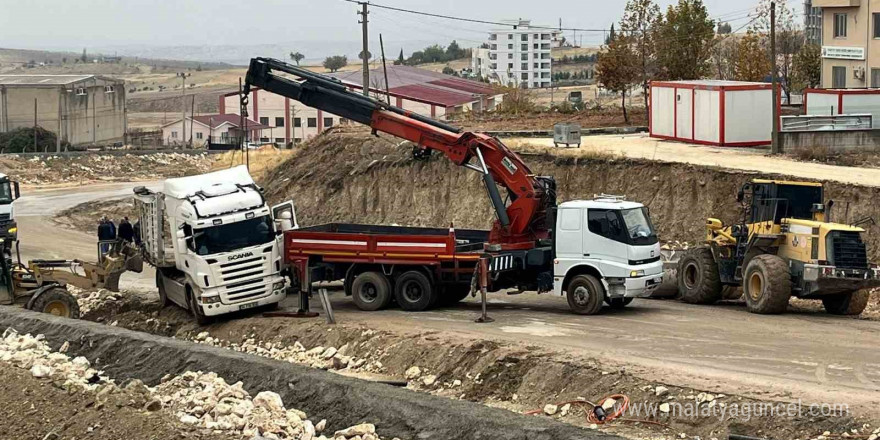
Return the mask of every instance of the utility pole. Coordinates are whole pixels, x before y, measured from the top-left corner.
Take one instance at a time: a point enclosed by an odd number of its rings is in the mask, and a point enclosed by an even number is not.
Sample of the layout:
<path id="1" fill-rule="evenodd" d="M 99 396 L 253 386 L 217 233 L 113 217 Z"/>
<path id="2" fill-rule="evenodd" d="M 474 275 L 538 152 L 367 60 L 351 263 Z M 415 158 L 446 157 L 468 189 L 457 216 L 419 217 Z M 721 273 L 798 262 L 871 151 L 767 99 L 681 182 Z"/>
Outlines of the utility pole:
<path id="1" fill-rule="evenodd" d="M 182 79 L 182 108 L 183 106 L 181 125 L 182 123 L 182 135 L 181 139 L 184 144 L 187 142 L 186 133 L 186 114 L 185 91 L 185 82 L 186 78 L 191 75 L 183 72 L 179 72 L 177 76 Z"/>
<path id="2" fill-rule="evenodd" d="M 773 100 L 772 104 L 773 112 L 771 153 L 776 154 L 781 153 L 780 149 L 778 136 L 779 130 L 779 97 L 777 73 L 777 59 L 776 36 L 776 2 L 771 0 L 770 7 L 770 28 L 771 50 L 772 74 L 772 92 Z"/>
<path id="3" fill-rule="evenodd" d="M 38 122 L 37 111 L 37 98 L 35 98 L 34 101 L 34 127 L 33 131 L 34 135 L 34 152 L 38 152 L 37 131 Z"/>
<path id="4" fill-rule="evenodd" d="M 359 2 L 362 7 L 362 11 L 358 13 L 361 17 L 361 21 L 358 23 L 362 24 L 362 43 L 363 47 L 361 52 L 363 64 L 363 85 L 362 90 L 364 96 L 369 96 L 370 79 L 369 64 L 369 47 L 368 24 L 368 2 Z"/>
<path id="5" fill-rule="evenodd" d="M 390 96 L 390 88 L 388 80 L 388 76 L 386 60 L 385 55 L 383 38 L 381 32 L 379 36 L 380 38 L 380 44 L 382 59 L 385 83 L 386 95 L 388 105 L 391 105 Z"/>

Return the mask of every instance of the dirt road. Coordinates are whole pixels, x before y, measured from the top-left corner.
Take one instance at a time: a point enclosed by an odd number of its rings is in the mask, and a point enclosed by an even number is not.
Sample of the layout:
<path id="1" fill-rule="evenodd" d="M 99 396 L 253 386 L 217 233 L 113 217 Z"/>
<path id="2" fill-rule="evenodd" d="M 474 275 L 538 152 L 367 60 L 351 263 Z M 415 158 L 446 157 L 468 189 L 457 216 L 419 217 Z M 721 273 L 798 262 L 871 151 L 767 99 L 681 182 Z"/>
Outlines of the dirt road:
<path id="1" fill-rule="evenodd" d="M 93 185 L 46 190 L 25 190 L 22 198 L 16 201 L 14 206 L 16 219 L 18 224 L 22 260 L 39 259 L 78 259 L 83 261 L 94 262 L 97 258 L 97 238 L 89 234 L 62 227 L 53 221 L 53 217 L 60 211 L 92 200 L 107 199 L 131 196 L 133 186 L 146 186 L 154 190 L 160 188 L 161 182 L 137 182 Z M 126 273 L 121 278 L 121 288 L 153 288 L 154 272 L 146 265 L 142 274 Z"/>
<path id="2" fill-rule="evenodd" d="M 365 323 L 377 328 L 398 331 L 440 331 L 471 339 L 496 339 L 534 345 L 620 364 L 644 377 L 670 384 L 766 399 L 848 403 L 857 413 L 880 406 L 880 353 L 877 342 L 880 335 L 880 322 L 833 317 L 820 312 L 801 312 L 778 316 L 749 315 L 742 305 L 699 307 L 671 301 L 639 300 L 625 311 L 607 311 L 600 316 L 583 317 L 570 314 L 564 299 L 530 294 L 518 296 L 491 295 L 490 311 L 495 323 L 479 325 L 473 322 L 479 306 L 472 298 L 459 307 L 416 314 L 393 310 L 370 313 L 357 311 L 349 299 L 336 291 L 331 298 L 338 319 L 345 322 Z M 82 188 L 31 192 L 16 204 L 24 255 L 48 258 L 92 258 L 95 239 L 87 234 L 70 231 L 47 234 L 45 228 L 60 232 L 49 218 L 58 210 L 93 199 L 123 196 L 129 192 L 132 184 L 115 184 Z M 123 286 L 152 289 L 153 272 L 147 270 L 142 274 L 123 275 Z M 294 308 L 298 298 L 291 297 L 285 305 Z M 312 307 L 320 307 L 316 299 Z"/>
<path id="3" fill-rule="evenodd" d="M 536 138 L 520 138 L 502 139 L 512 145 L 531 145 L 545 147 L 554 150 L 554 154 L 565 156 L 587 155 L 597 152 L 610 153 L 621 157 L 649 159 L 664 162 L 673 162 L 757 172 L 768 174 L 782 174 L 810 179 L 827 180 L 866 186 L 880 186 L 880 169 L 846 167 L 806 162 L 801 162 L 782 157 L 770 157 L 767 150 L 748 148 L 728 148 L 693 145 L 650 138 L 645 134 L 634 135 L 584 136 L 581 149 L 554 149 L 552 139 Z"/>

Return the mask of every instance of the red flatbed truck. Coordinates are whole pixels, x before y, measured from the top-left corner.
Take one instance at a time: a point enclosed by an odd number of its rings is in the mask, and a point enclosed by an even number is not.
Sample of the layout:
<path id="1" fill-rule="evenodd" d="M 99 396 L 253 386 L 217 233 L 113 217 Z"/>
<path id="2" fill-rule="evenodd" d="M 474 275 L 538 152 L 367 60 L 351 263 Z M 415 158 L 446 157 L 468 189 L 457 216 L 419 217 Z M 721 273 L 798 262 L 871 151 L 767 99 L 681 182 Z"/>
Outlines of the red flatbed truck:
<path id="1" fill-rule="evenodd" d="M 312 282 L 344 280 L 345 291 L 360 309 L 371 311 L 386 307 L 394 299 L 403 310 L 421 311 L 436 305 L 453 304 L 465 298 L 471 290 L 471 280 L 489 236 L 489 231 L 366 225 L 334 223 L 288 231 L 284 235 L 286 262 L 295 268 L 295 273 L 308 275 L 308 280 L 299 280 L 306 289 Z"/>

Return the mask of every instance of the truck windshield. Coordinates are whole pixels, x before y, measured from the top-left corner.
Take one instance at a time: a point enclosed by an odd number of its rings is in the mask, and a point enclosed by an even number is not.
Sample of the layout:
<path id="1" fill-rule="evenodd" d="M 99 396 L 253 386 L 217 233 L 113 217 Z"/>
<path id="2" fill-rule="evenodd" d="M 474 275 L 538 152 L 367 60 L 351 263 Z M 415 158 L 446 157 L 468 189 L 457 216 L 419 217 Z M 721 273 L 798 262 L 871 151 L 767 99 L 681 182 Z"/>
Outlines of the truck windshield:
<path id="1" fill-rule="evenodd" d="M 8 181 L 0 183 L 0 204 L 8 204 L 13 202 L 13 196 L 10 183 L 11 182 Z"/>
<path id="2" fill-rule="evenodd" d="M 264 216 L 239 222 L 215 226 L 207 228 L 194 230 L 193 241 L 195 252 L 199 255 L 209 255 L 233 251 L 268 243 L 275 239 L 274 226 L 269 216 Z"/>
<path id="3" fill-rule="evenodd" d="M 647 208 L 634 208 L 636 209 L 622 210 L 621 212 L 627 231 L 628 237 L 632 244 L 639 245 L 644 245 L 653 244 L 657 242 L 656 232 L 647 212 Z"/>

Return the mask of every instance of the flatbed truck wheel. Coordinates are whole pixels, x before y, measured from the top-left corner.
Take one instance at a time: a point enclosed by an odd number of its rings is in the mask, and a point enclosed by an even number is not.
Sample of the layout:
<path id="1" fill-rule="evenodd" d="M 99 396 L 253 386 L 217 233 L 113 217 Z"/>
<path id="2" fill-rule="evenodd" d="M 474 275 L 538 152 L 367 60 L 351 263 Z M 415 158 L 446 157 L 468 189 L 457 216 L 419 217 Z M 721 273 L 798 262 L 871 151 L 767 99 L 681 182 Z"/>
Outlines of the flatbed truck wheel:
<path id="1" fill-rule="evenodd" d="M 165 287 L 163 278 L 158 268 L 156 271 L 156 284 L 159 297 L 160 303 L 163 308 L 167 307 L 171 305 L 171 301 L 167 298 L 167 291 Z"/>
<path id="2" fill-rule="evenodd" d="M 822 298 L 823 305 L 827 313 L 835 315 L 856 316 L 861 314 L 867 306 L 870 298 L 870 292 L 865 290 L 861 290 L 852 293 L 830 296 Z"/>
<path id="3" fill-rule="evenodd" d="M 209 324 L 213 321 L 211 318 L 203 314 L 200 308 L 196 302 L 192 291 L 187 285 L 186 292 L 186 299 L 188 306 L 190 312 L 199 326 L 204 326 Z"/>
<path id="4" fill-rule="evenodd" d="M 602 283 L 595 277 L 591 275 L 578 275 L 573 278 L 569 284 L 566 294 L 569 306 L 574 313 L 582 315 L 593 315 L 598 313 L 601 309 L 604 302 L 605 293 Z"/>
<path id="5" fill-rule="evenodd" d="M 408 311 L 423 311 L 427 310 L 433 305 L 434 301 L 435 293 L 430 279 L 420 271 L 409 271 L 398 276 L 395 283 L 394 294 L 397 302 L 401 309 Z"/>
<path id="6" fill-rule="evenodd" d="M 351 292 L 352 300 L 359 309 L 365 311 L 376 311 L 387 307 L 392 298 L 390 282 L 383 273 L 372 271 L 368 271 L 360 274 L 355 277 L 351 285 Z"/>
<path id="7" fill-rule="evenodd" d="M 57 316 L 73 319 L 80 319 L 80 311 L 78 303 L 75 297 L 68 292 L 64 287 L 56 286 L 42 293 L 32 304 L 31 309 L 38 312 L 51 314 Z"/>
<path id="8" fill-rule="evenodd" d="M 747 265 L 743 281 L 744 293 L 748 310 L 753 313 L 762 314 L 780 314 L 786 311 L 791 295 L 791 276 L 788 264 L 781 258 L 775 255 L 764 254 L 754 257 Z"/>
<path id="9" fill-rule="evenodd" d="M 687 253 L 679 262 L 678 275 L 679 299 L 690 304 L 714 304 L 722 298 L 722 285 L 720 280 L 719 269 L 709 248 L 697 248 Z"/>

